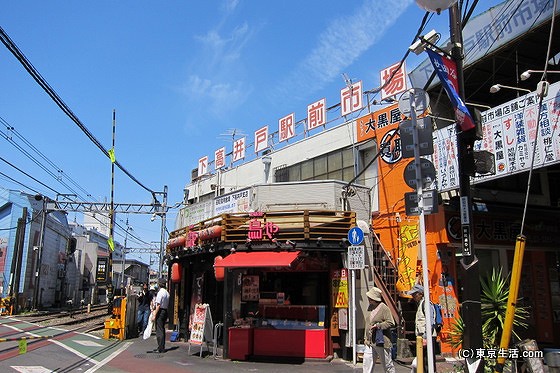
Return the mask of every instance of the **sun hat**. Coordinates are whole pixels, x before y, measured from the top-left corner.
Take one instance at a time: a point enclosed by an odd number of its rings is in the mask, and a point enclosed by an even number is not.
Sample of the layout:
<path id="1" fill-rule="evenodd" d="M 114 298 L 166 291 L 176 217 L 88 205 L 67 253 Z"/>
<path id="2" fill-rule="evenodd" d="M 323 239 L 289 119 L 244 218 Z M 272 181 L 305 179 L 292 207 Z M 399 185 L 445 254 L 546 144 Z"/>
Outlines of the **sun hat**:
<path id="1" fill-rule="evenodd" d="M 376 287 L 372 287 L 366 294 L 367 297 L 375 301 L 379 301 L 378 302 L 382 301 L 381 296 L 382 292 L 381 289 L 380 289 Z"/>
<path id="2" fill-rule="evenodd" d="M 412 288 L 412 289 L 406 292 L 406 294 L 411 295 L 415 294 L 416 293 L 424 293 L 424 288 L 423 286 L 419 284 L 415 284 Z"/>

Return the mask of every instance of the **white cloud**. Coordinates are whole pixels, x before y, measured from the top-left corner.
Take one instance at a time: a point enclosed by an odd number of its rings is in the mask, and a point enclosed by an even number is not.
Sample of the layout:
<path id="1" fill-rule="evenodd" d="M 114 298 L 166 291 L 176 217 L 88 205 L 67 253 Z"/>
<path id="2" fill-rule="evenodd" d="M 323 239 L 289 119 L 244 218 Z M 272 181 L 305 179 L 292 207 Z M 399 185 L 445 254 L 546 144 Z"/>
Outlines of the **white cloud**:
<path id="1" fill-rule="evenodd" d="M 222 5 L 222 9 L 229 13 L 230 13 L 236 9 L 239 3 L 239 0 L 225 0 L 223 4 Z"/>
<path id="2" fill-rule="evenodd" d="M 209 111 L 218 116 L 224 115 L 232 108 L 237 106 L 245 101 L 251 92 L 251 88 L 246 86 L 241 82 L 230 82 L 213 80 L 195 75 L 191 75 L 183 90 L 188 96 L 190 100 L 198 105 L 205 106 L 208 110 L 201 111 Z"/>
<path id="3" fill-rule="evenodd" d="M 283 82 L 278 85 L 277 94 L 282 95 L 289 93 L 299 92 L 304 96 L 321 89 L 334 79 L 339 79 L 342 72 L 383 36 L 385 32 L 401 15 L 414 0 L 391 0 L 387 1 L 367 0 L 352 15 L 339 18 L 331 23 L 319 37 L 318 45 L 303 59 L 299 65 Z"/>

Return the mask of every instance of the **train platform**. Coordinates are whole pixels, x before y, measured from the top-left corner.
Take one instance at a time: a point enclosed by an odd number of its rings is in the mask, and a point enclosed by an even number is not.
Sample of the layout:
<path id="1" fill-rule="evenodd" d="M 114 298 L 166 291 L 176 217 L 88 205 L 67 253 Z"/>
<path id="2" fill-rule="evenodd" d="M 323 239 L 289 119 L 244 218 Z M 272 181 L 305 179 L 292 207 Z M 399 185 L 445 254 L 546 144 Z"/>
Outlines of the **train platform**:
<path id="1" fill-rule="evenodd" d="M 152 352 L 157 346 L 155 332 L 149 339 L 135 338 L 126 340 L 127 348 L 122 351 L 95 371 L 100 372 L 111 372 L 115 373 L 147 371 L 147 372 L 218 373 L 251 372 L 290 372 L 325 373 L 362 372 L 362 367 L 361 361 L 355 365 L 350 362 L 340 359 L 277 359 L 262 361 L 239 361 L 221 358 L 221 349 L 213 350 L 212 346 L 208 349 L 204 344 L 202 351 L 199 345 L 191 345 L 187 342 L 182 341 L 176 342 L 169 342 L 171 331 L 167 331 L 166 349 L 164 353 Z M 442 358 L 437 358 L 437 372 L 453 372 L 455 364 Z M 411 359 L 395 362 L 396 373 L 410 372 Z"/>

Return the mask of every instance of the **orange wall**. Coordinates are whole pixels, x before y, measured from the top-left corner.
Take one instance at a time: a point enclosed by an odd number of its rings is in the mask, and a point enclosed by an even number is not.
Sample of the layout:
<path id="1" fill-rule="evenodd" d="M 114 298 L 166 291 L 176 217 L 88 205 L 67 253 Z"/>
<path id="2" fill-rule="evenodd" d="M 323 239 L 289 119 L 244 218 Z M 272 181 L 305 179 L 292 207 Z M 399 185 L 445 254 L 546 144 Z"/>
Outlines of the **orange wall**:
<path id="1" fill-rule="evenodd" d="M 397 131 L 401 117 L 396 104 L 381 109 L 375 112 L 357 119 L 356 124 L 358 142 L 373 139 L 377 140 L 378 150 L 385 143 L 389 143 L 378 159 L 378 189 L 379 211 L 375 212 L 372 221 L 372 225 L 381 242 L 390 255 L 396 266 L 401 246 L 401 229 L 403 225 L 418 225 L 418 216 L 406 216 L 404 202 L 404 193 L 414 191 L 405 182 L 403 177 L 404 169 L 411 159 L 402 159 L 400 148 L 400 137 L 398 133 L 390 139 L 391 134 Z M 438 258 L 436 243 L 449 243 L 445 230 L 445 223 L 443 211 L 436 214 L 426 215 L 426 241 L 428 256 L 428 268 L 430 276 L 430 286 L 434 292 L 434 298 L 438 296 L 437 292 L 441 271 L 441 264 Z M 417 265 L 422 264 L 418 260 Z"/>

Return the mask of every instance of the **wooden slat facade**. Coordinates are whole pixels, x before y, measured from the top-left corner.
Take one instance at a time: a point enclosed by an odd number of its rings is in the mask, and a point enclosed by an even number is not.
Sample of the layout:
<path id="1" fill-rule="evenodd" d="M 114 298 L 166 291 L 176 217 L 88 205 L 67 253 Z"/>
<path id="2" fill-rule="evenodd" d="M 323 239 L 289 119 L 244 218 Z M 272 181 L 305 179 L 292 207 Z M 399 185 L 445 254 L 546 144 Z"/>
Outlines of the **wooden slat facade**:
<path id="1" fill-rule="evenodd" d="M 205 240 L 197 239 L 194 247 L 203 247 L 210 244 L 246 244 L 249 236 L 251 221 L 258 221 L 263 230 L 263 238 L 253 243 L 258 244 L 270 244 L 270 243 L 291 241 L 295 243 L 303 243 L 307 241 L 330 243 L 331 245 L 339 242 L 346 237 L 350 228 L 356 225 L 356 212 L 348 211 L 316 210 L 293 210 L 291 211 L 273 211 L 254 213 L 235 213 L 225 214 L 205 220 L 191 226 L 178 229 L 170 233 L 167 251 L 174 249 L 170 244 L 174 238 L 182 236 L 188 237 L 189 232 L 199 232 L 212 227 L 221 227 L 220 236 Z M 271 223 L 279 229 L 269 237 L 265 228 L 267 223 Z"/>

